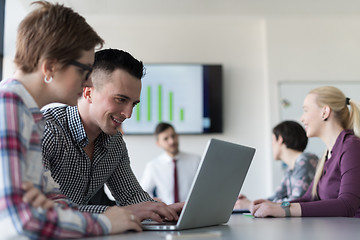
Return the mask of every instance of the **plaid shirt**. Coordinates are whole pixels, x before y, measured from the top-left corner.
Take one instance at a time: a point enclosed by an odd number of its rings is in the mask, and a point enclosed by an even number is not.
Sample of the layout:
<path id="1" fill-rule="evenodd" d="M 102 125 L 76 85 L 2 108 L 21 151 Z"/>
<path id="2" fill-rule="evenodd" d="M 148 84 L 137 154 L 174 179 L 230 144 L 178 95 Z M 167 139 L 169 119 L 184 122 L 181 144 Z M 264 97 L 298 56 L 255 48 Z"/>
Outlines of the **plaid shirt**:
<path id="1" fill-rule="evenodd" d="M 34 208 L 22 200 L 24 193 L 20 185 L 25 181 L 29 181 L 44 192 L 48 187 L 50 179 L 44 179 L 41 152 L 41 141 L 44 124 L 44 120 L 41 112 L 34 100 L 21 83 L 13 79 L 0 82 L 0 172 L 1 176 L 0 181 L 0 227 L 1 237 L 10 238 L 20 238 L 20 236 L 32 239 L 60 238 L 79 237 L 108 234 L 111 226 L 110 222 L 105 216 L 97 214 L 83 213 L 63 205 L 57 204 L 51 209 L 46 211 L 40 208 Z"/>
<path id="2" fill-rule="evenodd" d="M 96 139 L 93 161 L 91 161 L 83 149 L 89 142 L 80 118 L 77 107 L 62 106 L 46 109 L 44 113 L 47 122 L 45 127 L 43 145 L 43 157 L 44 165 L 51 171 L 51 175 L 60 186 L 60 191 L 75 203 L 80 205 L 80 210 L 96 213 L 100 213 L 106 210 L 107 206 L 93 205 L 88 205 L 89 200 L 93 197 L 100 188 L 106 183 L 115 199 L 118 206 L 124 206 L 153 200 L 141 187 L 132 171 L 126 146 L 124 141 L 120 132 L 113 136 L 110 136 L 102 132 Z"/>

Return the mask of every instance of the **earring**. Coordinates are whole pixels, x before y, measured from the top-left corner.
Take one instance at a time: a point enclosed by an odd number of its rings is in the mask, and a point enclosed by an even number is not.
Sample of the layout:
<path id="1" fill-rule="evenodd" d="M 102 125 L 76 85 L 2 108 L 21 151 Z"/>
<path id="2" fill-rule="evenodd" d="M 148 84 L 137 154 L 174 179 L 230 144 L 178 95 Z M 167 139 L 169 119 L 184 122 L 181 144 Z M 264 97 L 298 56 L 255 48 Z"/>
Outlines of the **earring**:
<path id="1" fill-rule="evenodd" d="M 52 82 L 53 78 L 54 77 L 49 77 L 51 78 L 47 79 L 46 75 L 44 78 L 44 82 L 48 84 Z"/>

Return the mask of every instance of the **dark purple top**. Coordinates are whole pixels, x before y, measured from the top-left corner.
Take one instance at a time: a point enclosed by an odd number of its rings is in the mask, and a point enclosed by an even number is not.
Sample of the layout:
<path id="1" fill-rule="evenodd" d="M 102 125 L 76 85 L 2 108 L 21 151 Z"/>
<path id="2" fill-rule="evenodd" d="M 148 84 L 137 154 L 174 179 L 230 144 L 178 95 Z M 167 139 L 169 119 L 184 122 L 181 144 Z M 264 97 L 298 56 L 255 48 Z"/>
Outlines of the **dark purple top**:
<path id="1" fill-rule="evenodd" d="M 291 202 L 299 202 L 301 207 L 303 217 L 317 217 L 315 216 L 334 217 L 342 216 L 349 217 L 360 217 L 360 138 L 356 137 L 351 130 L 344 130 L 339 135 L 335 143 L 331 153 L 331 157 L 325 162 L 324 167 L 323 174 L 318 184 L 317 190 L 318 194 L 318 198 L 312 199 L 311 194 L 313 182 L 303 197 Z"/>

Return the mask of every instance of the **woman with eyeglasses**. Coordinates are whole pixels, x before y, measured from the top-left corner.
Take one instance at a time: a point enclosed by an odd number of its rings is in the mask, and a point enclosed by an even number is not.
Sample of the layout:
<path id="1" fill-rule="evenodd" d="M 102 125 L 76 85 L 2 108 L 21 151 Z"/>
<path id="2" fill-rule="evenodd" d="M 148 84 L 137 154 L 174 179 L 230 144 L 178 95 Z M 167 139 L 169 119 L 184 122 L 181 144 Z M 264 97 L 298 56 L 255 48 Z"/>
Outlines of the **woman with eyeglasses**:
<path id="1" fill-rule="evenodd" d="M 360 217 L 360 107 L 359 103 L 345 96 L 339 89 L 329 86 L 324 87 L 316 88 L 309 92 L 304 101 L 303 108 L 303 113 L 301 120 L 305 127 L 306 133 L 308 137 L 318 137 L 326 144 L 326 150 L 324 155 L 318 164 L 314 179 L 312 183 L 303 197 L 289 202 L 285 201 L 281 203 L 272 203 L 265 200 L 254 201 L 250 208 L 253 215 L 257 217 L 265 217 L 269 216 L 280 217 Z"/>
<path id="2" fill-rule="evenodd" d="M 94 61 L 94 50 L 96 46 L 102 46 L 103 41 L 78 13 L 62 5 L 38 1 L 37 8 L 27 15 L 19 25 L 17 39 L 15 61 L 17 68 L 12 78 L 1 81 L 0 86 L 0 211 L 0 230 L 2 237 L 11 238 L 26 237 L 32 239 L 63 238 L 69 238 L 111 234 L 123 232 L 129 230 L 141 231 L 140 222 L 130 211 L 119 208 L 108 209 L 104 214 L 92 214 L 78 211 L 75 207 L 64 204 L 55 203 L 45 197 L 54 182 L 51 177 L 44 175 L 41 152 L 41 144 L 44 122 L 40 110 L 44 105 L 55 102 L 71 105 L 75 105 L 82 92 L 83 87 L 87 86 Z"/>

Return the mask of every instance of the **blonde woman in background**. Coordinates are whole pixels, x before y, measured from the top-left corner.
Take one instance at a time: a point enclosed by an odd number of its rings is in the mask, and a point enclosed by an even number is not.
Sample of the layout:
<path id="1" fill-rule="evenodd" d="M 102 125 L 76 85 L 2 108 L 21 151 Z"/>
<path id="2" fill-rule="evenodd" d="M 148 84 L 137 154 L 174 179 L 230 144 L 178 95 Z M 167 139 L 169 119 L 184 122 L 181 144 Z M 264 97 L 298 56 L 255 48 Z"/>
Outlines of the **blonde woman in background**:
<path id="1" fill-rule="evenodd" d="M 327 148 L 323 157 L 318 165 L 314 180 L 305 195 L 301 198 L 290 202 L 274 203 L 264 200 L 258 200 L 253 202 L 250 208 L 252 214 L 256 217 L 266 217 L 268 216 L 279 217 L 360 217 L 360 117 L 360 107 L 358 103 L 348 98 L 338 89 L 334 87 L 327 86 L 314 89 L 305 97 L 303 108 L 303 114 L 301 118 L 306 130 L 308 137 L 319 137 L 325 144 Z"/>

